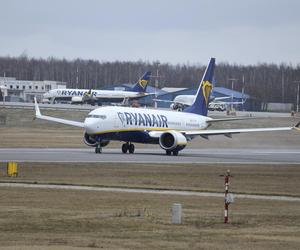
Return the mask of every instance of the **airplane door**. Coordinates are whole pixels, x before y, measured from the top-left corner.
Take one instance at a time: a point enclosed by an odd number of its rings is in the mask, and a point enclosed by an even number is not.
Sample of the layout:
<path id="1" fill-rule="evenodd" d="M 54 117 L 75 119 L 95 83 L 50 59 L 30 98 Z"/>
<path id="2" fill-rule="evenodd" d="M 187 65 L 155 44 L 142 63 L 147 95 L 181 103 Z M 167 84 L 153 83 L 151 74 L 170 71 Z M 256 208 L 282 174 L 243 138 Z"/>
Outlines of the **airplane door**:
<path id="1" fill-rule="evenodd" d="M 113 127 L 118 129 L 120 128 L 124 128 L 125 126 L 125 117 L 124 113 L 119 112 L 119 114 L 118 112 L 115 116 L 114 123 Z"/>

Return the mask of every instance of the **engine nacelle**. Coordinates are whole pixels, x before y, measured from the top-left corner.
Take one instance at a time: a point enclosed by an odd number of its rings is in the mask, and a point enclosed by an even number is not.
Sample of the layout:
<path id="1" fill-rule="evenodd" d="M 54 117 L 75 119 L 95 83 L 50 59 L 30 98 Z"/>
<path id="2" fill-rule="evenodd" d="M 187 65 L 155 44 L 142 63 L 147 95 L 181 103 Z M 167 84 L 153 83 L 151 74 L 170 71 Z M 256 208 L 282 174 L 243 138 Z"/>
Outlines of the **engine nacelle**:
<path id="1" fill-rule="evenodd" d="M 83 140 L 85 144 L 91 147 L 96 147 L 97 145 L 97 141 L 95 136 L 94 135 L 90 135 L 86 133 L 84 133 L 84 135 Z M 108 145 L 110 141 L 108 140 L 101 140 L 100 145 L 102 147 L 104 147 Z"/>
<path id="2" fill-rule="evenodd" d="M 169 131 L 162 134 L 161 135 L 159 138 L 159 144 L 162 149 L 171 151 L 176 150 L 180 151 L 181 150 L 186 146 L 187 142 L 186 137 L 180 133 L 179 132 L 172 130 L 174 131 Z"/>
<path id="3" fill-rule="evenodd" d="M 183 105 L 182 105 L 178 103 L 172 103 L 170 106 L 170 108 L 174 110 L 181 111 L 183 110 Z"/>
<path id="4" fill-rule="evenodd" d="M 171 109 L 176 110 L 177 108 L 177 104 L 176 103 L 172 103 L 170 106 Z"/>
<path id="5" fill-rule="evenodd" d="M 72 104 L 76 104 L 81 103 L 79 104 L 83 103 L 83 98 L 79 96 L 74 96 L 71 98 L 71 102 Z"/>

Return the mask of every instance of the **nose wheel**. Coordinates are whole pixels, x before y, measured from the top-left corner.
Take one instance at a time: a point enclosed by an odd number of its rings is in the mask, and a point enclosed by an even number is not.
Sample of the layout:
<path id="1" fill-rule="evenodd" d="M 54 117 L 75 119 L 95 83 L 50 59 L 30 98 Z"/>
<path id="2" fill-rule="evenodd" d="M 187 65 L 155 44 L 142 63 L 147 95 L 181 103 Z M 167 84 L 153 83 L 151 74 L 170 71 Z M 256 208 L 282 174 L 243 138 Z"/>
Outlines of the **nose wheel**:
<path id="1" fill-rule="evenodd" d="M 122 146 L 122 151 L 125 155 L 128 151 L 131 155 L 132 154 L 134 153 L 135 148 L 134 144 L 133 144 L 126 142 L 128 143 L 124 143 Z"/>
<path id="2" fill-rule="evenodd" d="M 98 154 L 102 153 L 102 148 L 100 142 L 98 142 L 95 148 L 95 153 Z"/>

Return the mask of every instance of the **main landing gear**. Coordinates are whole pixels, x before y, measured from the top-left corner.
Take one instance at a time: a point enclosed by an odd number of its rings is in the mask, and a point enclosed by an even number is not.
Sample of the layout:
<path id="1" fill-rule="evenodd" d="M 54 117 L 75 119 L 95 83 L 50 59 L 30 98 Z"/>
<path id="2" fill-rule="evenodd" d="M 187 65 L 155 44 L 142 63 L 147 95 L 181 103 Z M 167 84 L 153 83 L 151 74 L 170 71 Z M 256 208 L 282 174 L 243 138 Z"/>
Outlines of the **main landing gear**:
<path id="1" fill-rule="evenodd" d="M 171 150 L 166 150 L 166 155 L 171 155 L 173 152 L 173 156 L 178 156 L 178 152 L 180 151 L 176 150 L 170 151 Z"/>
<path id="2" fill-rule="evenodd" d="M 128 142 L 126 144 L 125 142 L 122 146 L 122 151 L 124 154 L 128 152 L 127 151 L 131 154 L 133 154 L 135 149 L 135 148 L 134 144 L 132 144 Z"/>

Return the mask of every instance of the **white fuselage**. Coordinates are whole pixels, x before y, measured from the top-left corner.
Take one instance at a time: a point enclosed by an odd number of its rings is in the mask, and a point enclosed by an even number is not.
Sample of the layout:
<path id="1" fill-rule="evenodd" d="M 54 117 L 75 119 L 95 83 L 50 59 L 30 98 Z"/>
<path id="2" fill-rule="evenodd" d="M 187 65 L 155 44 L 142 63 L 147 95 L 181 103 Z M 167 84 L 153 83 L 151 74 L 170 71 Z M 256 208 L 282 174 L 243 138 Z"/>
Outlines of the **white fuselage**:
<path id="1" fill-rule="evenodd" d="M 173 102 L 182 104 L 187 106 L 191 106 L 194 101 L 195 97 L 195 95 L 179 95 L 175 97 L 173 101 Z"/>
<path id="2" fill-rule="evenodd" d="M 115 90 L 91 90 L 91 98 L 92 97 L 97 99 L 98 98 L 133 98 L 143 96 L 146 94 L 142 93 L 129 91 Z M 86 89 L 53 89 L 46 93 L 45 93 L 43 97 L 48 99 L 53 98 L 66 98 L 79 97 L 83 97 L 86 92 L 87 94 L 90 90 Z"/>
<path id="3" fill-rule="evenodd" d="M 190 113 L 178 112 L 153 109 L 122 107 L 114 107 L 109 106 L 96 109 L 90 112 L 84 123 L 85 129 L 88 134 L 101 134 L 134 131 L 158 131 L 175 130 L 179 131 L 184 130 L 193 130 L 206 129 L 208 126 L 207 120 L 211 119 L 211 118 Z"/>

